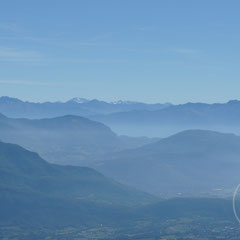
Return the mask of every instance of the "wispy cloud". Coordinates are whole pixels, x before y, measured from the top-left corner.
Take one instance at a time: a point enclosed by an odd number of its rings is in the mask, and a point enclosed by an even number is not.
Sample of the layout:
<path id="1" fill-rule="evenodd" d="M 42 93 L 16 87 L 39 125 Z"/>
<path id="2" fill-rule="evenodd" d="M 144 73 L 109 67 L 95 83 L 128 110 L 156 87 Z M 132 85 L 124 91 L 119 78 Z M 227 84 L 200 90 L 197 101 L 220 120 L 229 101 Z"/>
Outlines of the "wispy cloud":
<path id="1" fill-rule="evenodd" d="M 0 79 L 0 86 L 1 84 L 8 85 L 21 85 L 32 86 L 36 86 L 59 87 L 67 87 L 71 86 L 74 87 L 78 87 L 82 86 L 82 82 L 62 82 L 50 81 L 46 82 L 37 80 L 20 80 L 4 79 Z"/>
<path id="2" fill-rule="evenodd" d="M 102 59 L 82 59 L 76 58 L 62 57 L 64 58 L 58 57 L 48 56 L 39 52 L 35 51 L 27 50 L 21 50 L 13 48 L 4 47 L 0 47 L 0 62 L 17 62 L 38 63 L 42 64 L 57 63 L 64 63 L 85 64 L 100 64 L 106 62 Z"/>
<path id="3" fill-rule="evenodd" d="M 39 37 L 23 36 L 0 36 L 0 40 L 18 41 L 25 42 L 32 42 L 37 44 L 46 45 L 50 45 L 67 48 L 68 47 L 90 46 L 94 46 L 97 45 L 97 42 L 92 40 L 80 41 L 74 40 L 76 41 L 70 41 L 64 42 L 62 39 L 58 38 L 43 38 Z"/>
<path id="4" fill-rule="evenodd" d="M 46 37 L 32 36 L 26 35 L 26 31 L 24 31 L 21 27 L 16 24 L 4 23 L 0 23 L 0 31 L 2 30 L 6 30 L 13 33 L 9 34 L 5 33 L 6 34 L 1 34 L 0 39 L 1 40 L 19 41 L 23 41 L 34 42 L 34 43 L 50 45 L 66 47 L 81 46 L 94 46 L 107 39 L 113 35 L 113 32 L 109 32 L 98 34 L 87 39 L 79 39 L 69 41 L 68 39 L 66 42 L 67 35 L 63 32 L 60 34 L 56 34 L 50 37 Z"/>
<path id="5" fill-rule="evenodd" d="M 16 49 L 12 48 L 4 47 L 0 47 L 0 61 L 35 61 L 39 61 L 43 59 L 43 56 L 39 53 L 35 51 L 23 50 Z"/>
<path id="6" fill-rule="evenodd" d="M 170 51 L 175 53 L 182 54 L 196 54 L 200 52 L 199 50 L 193 49 L 179 48 L 175 49 L 171 49 Z"/>
<path id="7" fill-rule="evenodd" d="M 17 80 L 1 80 L 0 78 L 0 84 L 4 84 L 17 85 L 30 85 L 35 86 L 33 85 L 40 86 L 46 86 L 50 85 L 49 83 L 37 81 L 33 81 Z"/>

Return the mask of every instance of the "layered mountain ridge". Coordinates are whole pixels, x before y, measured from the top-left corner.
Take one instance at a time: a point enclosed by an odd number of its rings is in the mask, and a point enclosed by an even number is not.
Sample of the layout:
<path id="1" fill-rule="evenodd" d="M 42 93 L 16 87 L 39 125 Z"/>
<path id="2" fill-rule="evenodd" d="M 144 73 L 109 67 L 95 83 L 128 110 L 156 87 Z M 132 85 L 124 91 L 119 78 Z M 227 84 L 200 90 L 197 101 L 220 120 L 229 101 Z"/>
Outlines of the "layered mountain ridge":
<path id="1" fill-rule="evenodd" d="M 144 138 L 135 138 L 124 136 L 119 136 L 112 132 L 110 128 L 101 123 L 78 116 L 68 115 L 60 117 L 44 119 L 37 119 L 33 120 L 27 119 L 19 119 L 9 118 L 1 114 L 0 117 L 0 139 L 6 142 L 18 144 L 32 151 L 38 152 L 42 157 L 51 162 L 62 164 L 81 165 L 88 165 L 88 162 L 93 160 L 94 157 L 102 154 L 140 146 L 156 141 L 158 139 Z"/>
<path id="2" fill-rule="evenodd" d="M 98 160 L 95 164 L 95 168 L 107 175 L 123 183 L 127 183 L 145 191 L 164 196 L 177 196 L 181 195 L 188 196 L 209 196 L 215 191 L 219 190 L 223 196 L 230 188 L 230 193 L 237 186 L 239 181 L 240 157 L 240 137 L 233 134 L 227 134 L 203 130 L 188 130 L 139 148 L 129 150 L 125 150 L 120 152 L 102 156 Z"/>
<path id="3" fill-rule="evenodd" d="M 138 102 L 124 101 L 110 102 L 110 103 L 102 101 L 96 99 L 90 100 L 82 98 L 74 98 L 68 101 L 64 102 L 47 102 L 39 103 L 24 101 L 22 101 L 16 98 L 11 98 L 6 96 L 4 97 L 0 97 L 0 112 L 9 117 L 16 118 L 27 118 L 31 119 L 50 118 L 57 117 L 65 115 L 74 115 L 86 117 L 92 116 L 100 114 L 108 114 L 112 113 L 125 111 L 129 111 L 137 109 L 139 110 L 144 109 L 152 110 L 161 109 L 169 106 L 171 104 L 149 104 Z"/>

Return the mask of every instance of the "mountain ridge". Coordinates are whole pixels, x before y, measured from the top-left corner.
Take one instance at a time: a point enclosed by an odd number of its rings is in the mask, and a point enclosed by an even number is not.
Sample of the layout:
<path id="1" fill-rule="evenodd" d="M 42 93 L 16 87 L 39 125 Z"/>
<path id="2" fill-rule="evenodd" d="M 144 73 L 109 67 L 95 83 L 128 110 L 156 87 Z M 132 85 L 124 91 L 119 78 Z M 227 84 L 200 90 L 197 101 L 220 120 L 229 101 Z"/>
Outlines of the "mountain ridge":
<path id="1" fill-rule="evenodd" d="M 178 196 L 178 194 L 185 196 L 194 196 L 196 195 L 209 196 L 214 193 L 214 189 L 222 189 L 222 194 L 227 191 L 236 187 L 239 181 L 238 172 L 240 168 L 240 136 L 204 130 L 188 130 L 160 140 L 154 143 L 135 149 L 130 149 L 100 157 L 95 163 L 95 168 L 103 173 L 107 176 L 111 177 L 118 181 L 134 186 L 142 190 L 163 196 Z"/>
<path id="2" fill-rule="evenodd" d="M 96 155 L 114 151 L 137 147 L 157 140 L 158 139 L 144 138 L 138 138 L 119 136 L 112 131 L 109 127 L 101 123 L 80 116 L 68 115 L 52 118 L 38 119 L 14 118 L 10 118 L 0 114 L 0 139 L 6 142 L 18 144 L 32 151 L 38 152 L 42 157 L 53 163 L 79 165 L 88 165 Z"/>
<path id="3" fill-rule="evenodd" d="M 27 118 L 34 119 L 45 118 L 49 118 L 56 117 L 64 115 L 77 115 L 87 117 L 98 114 L 105 114 L 122 111 L 128 111 L 134 109 L 160 109 L 168 106 L 171 104 L 148 104 L 144 103 L 127 101 L 109 102 L 101 101 L 96 99 L 90 100 L 82 98 L 74 98 L 69 100 L 65 102 L 39 102 L 35 103 L 35 102 L 24 101 L 14 98 L 5 96 L 0 98 L 0 112 L 9 117 L 18 118 Z"/>
<path id="4" fill-rule="evenodd" d="M 38 192 L 56 197 L 75 199 L 76 197 L 96 201 L 106 201 L 118 203 L 120 204 L 122 197 L 123 203 L 129 202 L 123 198 L 127 199 L 135 194 L 141 198 L 141 195 L 145 199 L 154 199 L 149 195 L 139 192 L 132 188 L 126 187 L 112 180 L 107 178 L 102 174 L 93 169 L 87 167 L 69 166 L 63 166 L 49 163 L 42 159 L 37 153 L 28 151 L 20 146 L 19 145 L 0 142 L 0 167 L 1 187 L 4 186 L 6 190 L 12 186 L 31 190 L 31 192 Z"/>
<path id="5" fill-rule="evenodd" d="M 155 110 L 134 110 L 126 112 L 121 112 L 91 116 L 91 119 L 99 121 L 111 127 L 116 132 L 120 134 L 125 134 L 127 133 L 133 136 L 140 136 L 138 135 L 165 137 L 187 129 L 205 129 L 225 132 L 240 133 L 240 125 L 238 120 L 240 116 L 240 101 L 236 100 L 232 100 L 225 103 L 205 104 L 207 103 L 189 103 L 178 105 L 172 105 L 166 108 Z"/>

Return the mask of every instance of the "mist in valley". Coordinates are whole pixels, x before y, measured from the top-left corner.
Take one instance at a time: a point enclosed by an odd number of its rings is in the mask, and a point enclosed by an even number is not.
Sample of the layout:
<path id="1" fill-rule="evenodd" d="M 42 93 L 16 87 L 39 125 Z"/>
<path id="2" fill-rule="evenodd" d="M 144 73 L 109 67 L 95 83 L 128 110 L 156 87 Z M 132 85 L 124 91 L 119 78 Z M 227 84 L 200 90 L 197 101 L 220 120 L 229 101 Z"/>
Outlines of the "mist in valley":
<path id="1" fill-rule="evenodd" d="M 239 196 L 240 172 L 240 123 L 239 40 L 239 2 L 234 0 L 226 1 L 154 0 L 144 1 L 74 0 L 53 1 L 3 0 L 0 7 L 0 240 L 165 240 L 238 240 L 240 233 L 240 200 Z"/>

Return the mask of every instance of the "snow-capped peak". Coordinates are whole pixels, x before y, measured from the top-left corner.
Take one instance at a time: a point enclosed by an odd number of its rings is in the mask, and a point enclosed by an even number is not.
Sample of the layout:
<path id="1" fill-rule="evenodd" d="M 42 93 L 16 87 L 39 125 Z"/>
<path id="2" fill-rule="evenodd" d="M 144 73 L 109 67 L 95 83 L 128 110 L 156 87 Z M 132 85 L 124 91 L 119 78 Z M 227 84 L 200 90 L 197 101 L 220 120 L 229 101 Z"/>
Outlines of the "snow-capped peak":
<path id="1" fill-rule="evenodd" d="M 83 98 L 76 97 L 68 101 L 71 102 L 80 103 L 78 104 L 89 102 L 90 100 Z"/>

